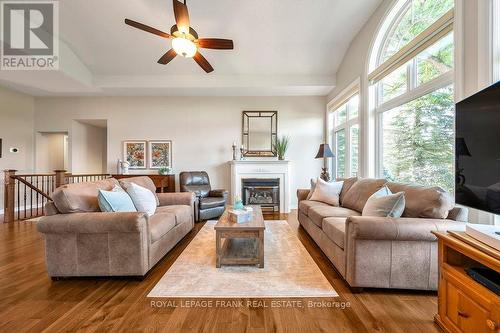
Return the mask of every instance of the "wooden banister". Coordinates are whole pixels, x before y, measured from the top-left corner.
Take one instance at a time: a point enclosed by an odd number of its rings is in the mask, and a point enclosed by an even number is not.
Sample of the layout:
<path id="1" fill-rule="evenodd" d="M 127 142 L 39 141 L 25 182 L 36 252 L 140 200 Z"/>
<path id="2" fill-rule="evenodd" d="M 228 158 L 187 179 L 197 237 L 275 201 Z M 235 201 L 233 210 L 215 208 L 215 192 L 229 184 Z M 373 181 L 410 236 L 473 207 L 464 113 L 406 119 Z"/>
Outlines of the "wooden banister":
<path id="1" fill-rule="evenodd" d="M 37 188 L 27 181 L 22 177 L 18 176 L 13 177 L 37 193 L 49 200 L 52 201 L 51 197 L 46 193 Z"/>
<path id="2" fill-rule="evenodd" d="M 55 178 L 55 186 L 56 188 L 66 184 L 66 175 L 67 171 L 65 170 L 55 170 L 56 177 Z"/>
<path id="3" fill-rule="evenodd" d="M 4 180 L 5 184 L 4 195 L 4 223 L 6 223 L 14 221 L 15 193 L 15 181 L 14 177 L 16 173 L 16 170 L 4 170 Z"/>
<path id="4" fill-rule="evenodd" d="M 4 170 L 5 187 L 4 202 L 4 222 L 11 222 L 15 220 L 26 220 L 44 215 L 44 206 L 47 202 L 52 201 L 51 197 L 55 189 L 66 184 L 97 181 L 110 178 L 111 174 L 101 174 L 93 173 L 73 175 L 65 170 L 56 170 L 52 173 L 26 174 L 16 174 L 16 170 Z"/>

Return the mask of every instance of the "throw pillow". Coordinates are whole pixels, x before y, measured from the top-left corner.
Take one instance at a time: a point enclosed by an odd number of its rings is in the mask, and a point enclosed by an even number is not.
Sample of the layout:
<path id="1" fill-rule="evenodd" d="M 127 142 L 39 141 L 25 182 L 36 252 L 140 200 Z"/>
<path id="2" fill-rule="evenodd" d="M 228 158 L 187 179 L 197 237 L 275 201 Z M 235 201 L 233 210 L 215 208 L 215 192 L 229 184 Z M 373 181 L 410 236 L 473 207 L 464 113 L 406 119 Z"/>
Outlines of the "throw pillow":
<path id="1" fill-rule="evenodd" d="M 343 185 L 343 181 L 335 182 L 326 182 L 319 177 L 316 182 L 315 188 L 310 200 L 322 202 L 329 204 L 333 206 L 339 206 L 339 199 L 340 195 Z"/>
<path id="2" fill-rule="evenodd" d="M 316 180 L 315 178 L 311 178 L 310 182 L 311 186 L 309 193 L 306 199 L 306 200 L 310 200 L 311 197 L 315 189 L 316 185 Z"/>
<path id="3" fill-rule="evenodd" d="M 386 217 L 390 217 L 397 218 L 401 217 L 404 211 L 405 207 L 405 196 L 404 192 L 399 192 L 395 194 L 392 193 L 386 185 L 376 192 L 369 197 L 362 211 L 362 216 Z"/>
<path id="4" fill-rule="evenodd" d="M 129 195 L 120 187 L 120 186 L 116 185 L 111 191 L 99 190 L 98 195 L 98 202 L 101 212 L 135 212 L 137 211 Z"/>
<path id="5" fill-rule="evenodd" d="M 144 187 L 138 185 L 132 182 L 127 188 L 127 192 L 130 196 L 134 204 L 134 205 L 138 212 L 145 212 L 150 216 L 154 214 L 157 206 L 156 197 L 150 190 Z"/>

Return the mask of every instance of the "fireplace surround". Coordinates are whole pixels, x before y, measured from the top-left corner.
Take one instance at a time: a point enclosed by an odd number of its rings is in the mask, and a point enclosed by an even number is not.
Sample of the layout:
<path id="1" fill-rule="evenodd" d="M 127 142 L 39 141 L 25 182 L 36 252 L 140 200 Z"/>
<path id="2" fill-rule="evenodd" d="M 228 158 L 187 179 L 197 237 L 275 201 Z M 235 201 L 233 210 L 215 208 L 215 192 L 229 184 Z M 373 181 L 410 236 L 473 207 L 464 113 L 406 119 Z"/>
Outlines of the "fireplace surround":
<path id="1" fill-rule="evenodd" d="M 291 165 L 290 161 L 282 161 L 275 159 L 266 159 L 249 159 L 229 162 L 231 169 L 231 201 L 233 201 L 236 195 L 244 199 L 243 180 L 245 179 L 260 180 L 266 180 L 273 179 L 279 181 L 279 190 L 278 194 L 279 198 L 279 203 L 275 206 L 280 208 L 275 212 L 286 213 L 290 213 L 290 169 Z"/>

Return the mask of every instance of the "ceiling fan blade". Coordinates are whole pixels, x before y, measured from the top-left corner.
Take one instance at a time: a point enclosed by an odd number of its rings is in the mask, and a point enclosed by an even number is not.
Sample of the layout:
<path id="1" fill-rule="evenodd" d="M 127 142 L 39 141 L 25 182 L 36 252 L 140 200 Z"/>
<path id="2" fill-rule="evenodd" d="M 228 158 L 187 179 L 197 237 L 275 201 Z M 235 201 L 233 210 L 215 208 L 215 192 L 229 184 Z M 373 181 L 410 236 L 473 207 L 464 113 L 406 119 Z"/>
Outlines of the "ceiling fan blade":
<path id="1" fill-rule="evenodd" d="M 209 73 L 213 71 L 214 70 L 213 68 L 207 60 L 202 56 L 200 52 L 197 52 L 193 58 L 203 70 L 207 73 Z"/>
<path id="2" fill-rule="evenodd" d="M 232 40 L 227 39 L 209 38 L 201 38 L 197 40 L 198 45 L 200 48 L 215 49 L 226 49 L 230 50 L 234 49 L 234 45 Z"/>
<path id="3" fill-rule="evenodd" d="M 158 61 L 159 65 L 160 64 L 166 65 L 167 64 L 177 56 L 177 53 L 172 49 L 171 49 L 165 53 Z"/>
<path id="4" fill-rule="evenodd" d="M 189 16 L 187 6 L 183 3 L 178 0 L 173 0 L 173 2 L 174 14 L 178 30 L 182 33 L 184 33 L 188 34 L 190 31 L 189 26 L 190 28 Z"/>
<path id="5" fill-rule="evenodd" d="M 138 22 L 125 18 L 125 24 L 129 25 L 136 28 L 165 38 L 169 38 L 172 36 L 169 34 L 164 32 L 157 29 Z"/>

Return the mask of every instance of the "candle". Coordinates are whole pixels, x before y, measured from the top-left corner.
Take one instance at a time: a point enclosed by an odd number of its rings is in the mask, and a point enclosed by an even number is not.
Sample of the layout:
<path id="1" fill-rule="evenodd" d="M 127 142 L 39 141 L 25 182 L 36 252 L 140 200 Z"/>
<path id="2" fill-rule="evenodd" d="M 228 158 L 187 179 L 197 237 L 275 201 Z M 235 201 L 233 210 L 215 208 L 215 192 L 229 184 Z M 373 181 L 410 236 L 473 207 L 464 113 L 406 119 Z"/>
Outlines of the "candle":
<path id="1" fill-rule="evenodd" d="M 233 142 L 232 146 L 236 147 L 237 143 L 236 145 L 236 141 L 233 141 Z"/>
<path id="2" fill-rule="evenodd" d="M 244 145 L 242 143 L 241 148 L 242 149 L 244 149 Z"/>

